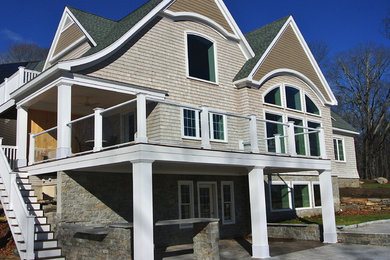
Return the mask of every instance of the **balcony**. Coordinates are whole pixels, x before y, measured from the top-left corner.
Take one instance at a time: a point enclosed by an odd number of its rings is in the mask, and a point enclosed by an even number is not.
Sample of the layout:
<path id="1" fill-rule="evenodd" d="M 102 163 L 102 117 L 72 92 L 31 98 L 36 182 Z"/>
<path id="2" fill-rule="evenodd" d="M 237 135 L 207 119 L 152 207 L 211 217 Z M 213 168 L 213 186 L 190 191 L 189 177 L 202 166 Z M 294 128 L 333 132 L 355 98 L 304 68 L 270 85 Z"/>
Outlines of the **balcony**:
<path id="1" fill-rule="evenodd" d="M 284 157 L 297 157 L 321 159 L 326 159 L 324 132 L 323 128 L 309 128 L 296 125 L 292 122 L 285 123 L 259 118 L 253 115 L 241 115 L 217 110 L 204 106 L 195 106 L 175 103 L 149 98 L 142 94 L 138 94 L 136 98 L 107 108 L 95 108 L 94 113 L 80 117 L 65 124 L 62 129 L 57 126 L 38 133 L 30 133 L 29 160 L 29 166 L 41 162 L 54 160 L 66 157 L 73 157 L 142 143 L 156 145 L 238 153 L 274 155 Z M 57 148 L 58 143 L 67 144 L 65 153 Z"/>

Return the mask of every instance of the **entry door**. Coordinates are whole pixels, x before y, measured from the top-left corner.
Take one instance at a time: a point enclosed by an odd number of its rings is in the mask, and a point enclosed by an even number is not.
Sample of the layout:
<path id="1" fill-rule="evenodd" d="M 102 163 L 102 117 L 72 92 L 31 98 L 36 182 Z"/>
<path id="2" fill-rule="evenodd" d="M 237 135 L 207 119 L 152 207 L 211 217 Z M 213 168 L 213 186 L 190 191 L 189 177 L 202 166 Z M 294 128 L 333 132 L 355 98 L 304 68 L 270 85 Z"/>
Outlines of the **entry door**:
<path id="1" fill-rule="evenodd" d="M 202 218 L 215 218 L 216 216 L 216 212 L 214 185 L 212 184 L 199 184 L 199 216 Z"/>

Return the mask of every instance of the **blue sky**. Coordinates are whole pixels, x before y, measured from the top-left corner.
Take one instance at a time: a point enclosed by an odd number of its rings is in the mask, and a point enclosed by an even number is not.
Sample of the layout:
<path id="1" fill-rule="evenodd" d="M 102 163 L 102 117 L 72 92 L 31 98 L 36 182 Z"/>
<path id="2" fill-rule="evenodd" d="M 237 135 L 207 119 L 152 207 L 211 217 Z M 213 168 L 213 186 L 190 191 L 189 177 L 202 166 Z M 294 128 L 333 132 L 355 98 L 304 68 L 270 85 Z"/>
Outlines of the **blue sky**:
<path id="1" fill-rule="evenodd" d="M 382 28 L 381 22 L 390 8 L 390 0 L 299 0 L 295 1 L 287 0 L 274 0 L 270 1 L 256 0 L 225 0 L 225 3 L 243 32 L 245 33 L 287 15 L 292 14 L 307 42 L 316 41 L 323 41 L 327 43 L 331 52 L 334 53 L 348 49 L 360 43 L 369 42 L 375 42 L 390 47 L 390 40 L 385 38 L 380 32 Z M 43 47 L 49 47 L 54 36 L 59 21 L 65 5 L 68 5 L 115 20 L 120 19 L 145 2 L 146 0 L 62 0 L 40 0 L 36 1 L 24 0 L 2 0 L 2 13 L 0 17 L 0 52 L 5 51 L 9 45 L 15 42 L 34 42 Z"/>

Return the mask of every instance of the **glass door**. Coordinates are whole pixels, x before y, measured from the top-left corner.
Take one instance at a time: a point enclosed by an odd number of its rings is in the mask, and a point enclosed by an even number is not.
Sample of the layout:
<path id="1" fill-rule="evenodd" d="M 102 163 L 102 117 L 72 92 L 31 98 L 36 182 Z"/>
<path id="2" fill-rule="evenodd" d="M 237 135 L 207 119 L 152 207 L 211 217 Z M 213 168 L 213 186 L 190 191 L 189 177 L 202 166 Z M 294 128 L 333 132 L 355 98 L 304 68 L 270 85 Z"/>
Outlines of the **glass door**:
<path id="1" fill-rule="evenodd" d="M 215 218 L 216 216 L 216 209 L 215 200 L 214 193 L 215 195 L 214 189 L 214 185 L 212 184 L 199 184 L 199 190 L 198 188 L 199 194 L 198 193 L 199 201 L 199 217 L 202 218 Z"/>

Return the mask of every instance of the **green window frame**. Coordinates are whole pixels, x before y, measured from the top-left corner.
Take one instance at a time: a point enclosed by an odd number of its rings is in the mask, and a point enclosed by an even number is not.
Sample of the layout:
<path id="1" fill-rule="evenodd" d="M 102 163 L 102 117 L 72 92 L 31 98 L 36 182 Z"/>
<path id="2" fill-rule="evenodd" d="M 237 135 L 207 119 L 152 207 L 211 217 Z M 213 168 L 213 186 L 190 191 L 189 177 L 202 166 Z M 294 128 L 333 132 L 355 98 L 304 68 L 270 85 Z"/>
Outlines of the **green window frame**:
<path id="1" fill-rule="evenodd" d="M 311 133 L 308 135 L 309 141 L 309 148 L 310 156 L 320 156 L 320 145 L 319 134 L 318 132 L 316 133 Z M 318 123 L 312 122 L 308 121 L 308 128 L 311 128 L 316 129 L 322 126 L 320 125 L 322 124 Z M 308 130 L 311 132 L 315 130 Z"/>
<path id="2" fill-rule="evenodd" d="M 321 207 L 321 202 L 320 185 L 317 183 L 313 183 L 312 188 L 313 186 L 313 201 L 314 207 Z"/>
<path id="3" fill-rule="evenodd" d="M 274 105 L 281 106 L 281 89 L 280 87 L 276 87 L 267 93 L 264 98 L 265 103 Z"/>
<path id="4" fill-rule="evenodd" d="M 287 86 L 285 87 L 286 103 L 287 108 L 288 108 L 301 111 L 302 110 L 301 99 L 301 93 L 299 89 L 293 87 Z"/>
<path id="5" fill-rule="evenodd" d="M 219 114 L 211 113 L 209 115 L 210 132 L 211 140 L 214 141 L 227 141 L 227 134 L 226 121 L 226 117 L 227 116 Z"/>
<path id="6" fill-rule="evenodd" d="M 312 100 L 306 95 L 305 95 L 306 111 L 307 112 L 312 114 L 319 115 L 320 113 L 318 108 Z"/>
<path id="7" fill-rule="evenodd" d="M 295 137 L 296 153 L 299 155 L 306 155 L 306 147 L 305 140 L 305 136 L 306 135 L 300 134 L 304 132 L 304 129 L 300 127 L 294 127 L 294 133 L 300 135 L 295 135 Z M 293 121 L 295 126 L 303 126 L 303 120 L 290 117 L 288 117 L 288 122 Z"/>
<path id="8" fill-rule="evenodd" d="M 206 38 L 197 35 L 189 34 L 187 36 L 187 48 L 188 70 L 188 76 L 212 82 L 216 82 L 216 71 L 214 43 Z"/>
<path id="9" fill-rule="evenodd" d="M 344 144 L 344 140 L 340 138 L 333 138 L 334 151 L 335 159 L 336 161 L 340 161 L 345 162 Z"/>
<path id="10" fill-rule="evenodd" d="M 291 210 L 290 192 L 291 192 L 289 185 L 285 183 L 279 182 L 281 183 L 274 182 L 270 185 L 271 201 L 271 210 L 276 211 Z"/>
<path id="11" fill-rule="evenodd" d="M 294 200 L 293 198 L 294 204 L 294 208 L 298 209 L 301 208 L 311 208 L 310 197 L 309 183 L 293 183 L 293 194 Z"/>
<path id="12" fill-rule="evenodd" d="M 279 134 L 280 136 L 284 136 L 284 129 L 283 125 L 270 122 L 266 122 L 266 132 L 267 138 L 273 138 L 275 134 Z M 265 115 L 266 120 L 274 121 L 276 122 L 283 123 L 283 116 L 281 115 L 271 113 L 267 112 Z M 276 148 L 275 139 L 269 139 L 271 140 L 267 140 L 267 151 L 270 152 L 276 152 Z M 286 152 L 285 146 L 285 142 L 284 138 L 281 138 L 280 142 L 281 146 L 281 152 L 284 153 Z"/>

